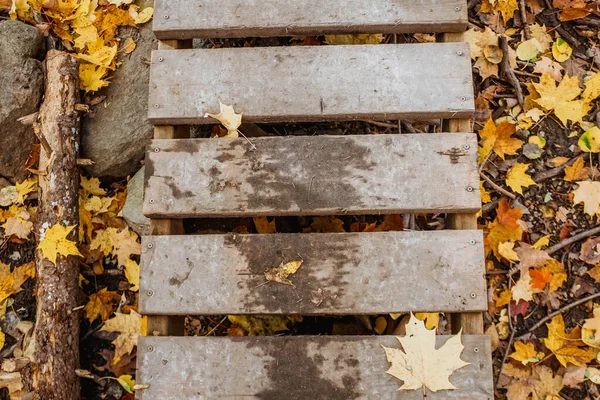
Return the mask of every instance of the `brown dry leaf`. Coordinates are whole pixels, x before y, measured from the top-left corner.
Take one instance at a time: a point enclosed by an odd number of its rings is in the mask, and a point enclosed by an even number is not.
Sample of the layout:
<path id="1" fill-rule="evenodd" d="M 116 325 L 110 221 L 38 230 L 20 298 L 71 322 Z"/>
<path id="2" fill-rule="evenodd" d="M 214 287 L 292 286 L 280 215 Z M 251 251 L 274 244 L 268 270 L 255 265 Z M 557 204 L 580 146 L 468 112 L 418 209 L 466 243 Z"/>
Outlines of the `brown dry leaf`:
<path id="1" fill-rule="evenodd" d="M 593 265 L 600 264 L 600 237 L 594 237 L 596 238 L 591 238 L 586 241 L 582 246 L 579 258 L 580 260 Z"/>
<path id="2" fill-rule="evenodd" d="M 382 43 L 385 38 L 384 34 L 351 34 L 347 35 L 325 35 L 325 43 L 332 45 L 345 45 L 368 44 L 378 44 Z"/>
<path id="3" fill-rule="evenodd" d="M 5 229 L 4 236 L 7 237 L 15 236 L 21 239 L 27 239 L 33 228 L 33 223 L 29 220 L 31 216 L 27 211 L 22 211 L 18 214 L 7 219 L 5 224 L 1 225 Z"/>
<path id="4" fill-rule="evenodd" d="M 411 314 L 410 320 L 406 326 L 406 336 L 397 337 L 403 349 L 390 348 L 383 346 L 388 360 L 392 364 L 387 373 L 403 381 L 400 390 L 415 390 L 425 387 L 434 392 L 442 390 L 453 390 L 457 388 L 448 380 L 453 372 L 469 364 L 459 358 L 464 348 L 461 340 L 461 334 L 451 337 L 440 348 L 436 349 L 436 337 L 435 330 L 427 330 L 424 323 Z"/>
<path id="5" fill-rule="evenodd" d="M 531 386 L 533 390 L 533 395 L 532 400 L 560 400 L 564 398 L 558 393 L 563 389 L 562 376 L 558 375 L 554 376 L 552 369 L 546 366 L 537 366 L 534 371 L 533 378 L 531 382 Z"/>
<path id="6" fill-rule="evenodd" d="M 270 269 L 264 272 L 265 277 L 268 281 L 275 282 L 287 285 L 294 286 L 292 282 L 288 279 L 289 275 L 295 274 L 299 269 L 303 263 L 303 259 L 299 261 L 292 261 L 284 264 L 283 261 L 279 267 Z"/>
<path id="7" fill-rule="evenodd" d="M 100 317 L 102 321 L 106 321 L 110 316 L 114 310 L 115 306 L 119 303 L 121 296 L 116 292 L 109 291 L 105 288 L 104 288 L 94 294 L 90 295 L 89 300 L 84 309 L 86 317 L 91 324 L 96 318 Z"/>
<path id="8" fill-rule="evenodd" d="M 585 167 L 585 163 L 582 157 L 579 157 L 572 166 L 565 166 L 565 176 L 564 180 L 572 182 L 585 180 L 589 178 L 590 170 Z"/>

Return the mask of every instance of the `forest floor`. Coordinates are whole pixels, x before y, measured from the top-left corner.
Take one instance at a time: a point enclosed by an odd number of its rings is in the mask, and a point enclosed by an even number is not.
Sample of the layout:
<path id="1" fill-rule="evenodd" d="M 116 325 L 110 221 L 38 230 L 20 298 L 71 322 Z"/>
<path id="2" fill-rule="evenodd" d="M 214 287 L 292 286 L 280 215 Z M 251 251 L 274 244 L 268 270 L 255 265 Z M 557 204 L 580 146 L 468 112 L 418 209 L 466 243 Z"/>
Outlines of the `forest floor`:
<path id="1" fill-rule="evenodd" d="M 479 133 L 479 156 L 483 209 L 478 222 L 485 235 L 490 309 L 484 314 L 486 333 L 492 337 L 496 397 L 512 399 L 599 399 L 600 299 L 600 113 L 600 14 L 598 2 L 579 0 L 484 0 L 468 2 L 471 27 L 465 36 L 471 45 L 476 97 L 475 132 Z M 125 202 L 127 182 L 83 177 L 80 192 L 80 250 L 82 257 L 80 284 L 82 289 L 81 368 L 92 373 L 83 383 L 82 399 L 133 399 L 128 391 L 135 376 L 135 342 L 112 342 L 127 330 L 144 324 L 137 312 L 140 245 L 138 235 L 129 228 L 120 213 Z M 31 270 L 36 244 L 32 231 L 36 205 L 36 179 L 35 174 L 0 194 L 0 279 L 12 279 L 10 287 L 0 287 L 2 359 L 27 357 L 29 335 L 35 316 L 34 282 Z M 402 334 L 408 315 L 378 315 L 350 317 L 307 317 L 187 316 L 186 335 L 361 334 Z M 447 216 L 443 214 L 376 216 L 288 217 L 185 221 L 186 233 L 362 232 L 400 230 L 444 230 Z M 442 133 L 440 121 L 355 121 L 351 122 L 257 125 L 259 135 L 324 135 L 423 133 Z M 286 45 L 330 45 L 350 43 L 410 43 L 436 41 L 435 35 L 378 35 L 374 34 L 309 37 L 202 41 L 202 47 L 228 47 Z M 442 334 L 450 333 L 449 316 L 437 313 L 418 314 Z M 224 136 L 227 131 L 218 125 L 193 128 L 194 137 Z M 91 90 L 105 75 L 88 80 L 86 101 L 93 104 L 101 92 Z M 15 380 L 0 390 L 0 400 L 22 390 Z M 65 49 L 76 51 L 60 30 L 50 32 Z M 35 18 L 24 14 L 18 18 L 39 25 Z"/>

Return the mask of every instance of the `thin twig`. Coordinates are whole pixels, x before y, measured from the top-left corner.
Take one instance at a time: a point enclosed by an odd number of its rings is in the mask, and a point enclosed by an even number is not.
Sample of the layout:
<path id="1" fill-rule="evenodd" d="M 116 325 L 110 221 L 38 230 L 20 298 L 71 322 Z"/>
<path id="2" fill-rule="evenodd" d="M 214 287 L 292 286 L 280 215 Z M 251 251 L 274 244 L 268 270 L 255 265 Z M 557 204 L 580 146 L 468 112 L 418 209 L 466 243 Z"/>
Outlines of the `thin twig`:
<path id="1" fill-rule="evenodd" d="M 556 176 L 560 174 L 566 167 L 574 164 L 580 156 L 578 156 L 571 159 L 564 164 L 558 167 L 545 171 L 539 173 L 534 176 L 533 179 L 536 183 L 540 183 L 546 180 Z"/>
<path id="2" fill-rule="evenodd" d="M 480 173 L 480 177 L 486 181 L 487 183 L 491 185 L 493 189 L 510 198 L 514 200 L 518 197 L 513 193 L 509 192 L 494 182 L 488 177 L 483 173 Z"/>
<path id="3" fill-rule="evenodd" d="M 564 240 L 557 244 L 545 250 L 549 255 L 550 255 L 562 249 L 562 248 L 570 245 L 588 237 L 600 233 L 600 225 L 586 231 L 580 233 Z"/>
<path id="4" fill-rule="evenodd" d="M 529 332 L 532 332 L 542 326 L 546 322 L 550 320 L 554 317 L 570 309 L 586 302 L 594 299 L 600 297 L 600 292 L 588 296 L 565 306 L 554 312 L 548 315 L 544 318 L 539 321 L 529 329 Z"/>
<path id="5" fill-rule="evenodd" d="M 509 82 L 513 87 L 515 91 L 519 104 L 522 105 L 524 104 L 524 98 L 520 83 L 516 76 L 514 71 L 510 63 L 509 49 L 508 38 L 503 34 L 500 39 L 500 44 L 503 51 L 503 58 L 500 65 L 501 65 L 502 74 Z"/>
<path id="6" fill-rule="evenodd" d="M 519 7 L 522 25 L 523 25 L 523 32 L 526 40 L 527 40 L 531 39 L 531 35 L 530 35 L 528 26 L 526 10 L 525 5 L 525 0 L 519 0 Z"/>

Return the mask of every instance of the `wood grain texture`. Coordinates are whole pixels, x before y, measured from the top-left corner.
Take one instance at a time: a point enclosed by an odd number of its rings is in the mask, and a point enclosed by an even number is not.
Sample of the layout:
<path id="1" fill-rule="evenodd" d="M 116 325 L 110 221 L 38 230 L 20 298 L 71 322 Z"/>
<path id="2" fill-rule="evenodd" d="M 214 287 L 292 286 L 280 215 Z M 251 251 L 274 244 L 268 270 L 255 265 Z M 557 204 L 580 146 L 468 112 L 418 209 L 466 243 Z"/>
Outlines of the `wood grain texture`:
<path id="1" fill-rule="evenodd" d="M 372 314 L 416 311 L 433 312 L 481 311 L 487 308 L 482 232 L 478 231 L 433 231 L 420 232 L 336 233 L 332 234 L 216 235 L 144 237 L 142 241 L 142 254 L 139 308 L 143 314 L 195 314 L 208 315 L 231 314 L 292 314 L 313 315 Z M 305 260 L 299 270 L 290 278 L 294 286 L 266 281 L 264 272 L 281 264 L 299 260 Z"/>
<path id="2" fill-rule="evenodd" d="M 146 193 L 143 213 L 152 218 L 219 217 L 352 214 L 426 212 L 473 212 L 480 208 L 479 180 L 476 165 L 477 147 L 475 134 L 430 135 L 321 136 L 317 137 L 269 137 L 252 139 L 255 149 L 245 139 L 201 139 L 153 141 L 149 147 L 146 165 Z"/>
<path id="3" fill-rule="evenodd" d="M 277 122 L 376 119 L 469 118 L 475 110 L 469 50 L 467 43 L 428 43 L 403 45 L 309 46 L 254 48 L 202 49 L 153 52 L 152 60 L 149 107 L 149 119 L 155 124 L 204 124 L 217 122 L 204 114 L 219 112 L 219 101 L 233 106 L 237 112 L 244 112 L 244 122 Z"/>
<path id="4" fill-rule="evenodd" d="M 424 399 L 422 390 L 398 391 L 402 382 L 384 372 L 390 367 L 381 345 L 398 348 L 399 344 L 394 336 L 344 336 L 289 336 L 285 337 L 218 337 L 214 338 L 196 337 L 174 338 L 140 337 L 136 383 L 150 385 L 147 389 L 136 391 L 138 400 L 231 399 L 307 400 L 314 399 L 346 400 L 351 399 L 402 400 L 420 400 Z M 462 336 L 462 342 L 465 347 L 460 357 L 471 364 L 454 372 L 450 380 L 458 389 L 427 393 L 427 399 L 493 400 L 493 387 L 490 344 L 488 336 Z M 437 341 L 438 348 L 446 342 L 448 336 L 438 336 Z"/>
<path id="5" fill-rule="evenodd" d="M 316 35 L 331 34 L 372 33 L 410 33 L 421 32 L 425 33 L 459 31 L 466 29 L 468 21 L 466 0 L 346 0 L 342 2 L 334 0 L 157 0 L 154 4 L 156 9 L 153 28 L 158 39 L 212 38 L 227 37 Z"/>

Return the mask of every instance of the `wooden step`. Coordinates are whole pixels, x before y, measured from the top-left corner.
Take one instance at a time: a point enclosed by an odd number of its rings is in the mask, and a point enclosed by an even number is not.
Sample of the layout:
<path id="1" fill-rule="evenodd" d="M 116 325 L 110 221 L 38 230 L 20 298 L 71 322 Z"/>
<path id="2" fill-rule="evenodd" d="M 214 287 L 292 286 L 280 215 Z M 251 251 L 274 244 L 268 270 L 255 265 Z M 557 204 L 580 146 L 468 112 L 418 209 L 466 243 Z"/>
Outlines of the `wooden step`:
<path id="1" fill-rule="evenodd" d="M 426 232 L 388 232 L 364 233 L 241 235 L 159 236 L 143 237 L 139 307 L 142 314 L 157 315 L 184 315 L 255 314 L 348 315 L 427 311 L 461 312 L 487 310 L 487 303 L 482 231 L 430 231 Z M 299 270 L 289 277 L 294 286 L 267 281 L 264 272 L 281 264 L 300 260 L 304 261 Z"/>
<path id="2" fill-rule="evenodd" d="M 139 400 L 224 399 L 304 400 L 313 399 L 346 400 L 350 399 L 405 400 L 423 400 L 423 390 L 398 391 L 401 381 L 385 373 L 390 365 L 381 345 L 398 348 L 399 344 L 394 336 L 343 337 L 335 336 L 289 336 L 285 337 L 139 337 L 138 364 L 136 383 L 150 386 L 146 389 L 135 391 Z M 449 380 L 458 390 L 427 391 L 427 400 L 455 399 L 466 400 L 494 399 L 490 345 L 488 336 L 462 336 L 462 342 L 465 346 L 461 358 L 470 364 L 454 372 Z M 448 337 L 438 336 L 437 343 L 438 348 L 445 343 Z"/>
<path id="3" fill-rule="evenodd" d="M 146 164 L 146 189 L 143 211 L 150 218 L 222 217 L 302 215 L 365 214 L 425 212 L 477 212 L 481 206 L 476 158 L 477 154 L 476 136 L 471 133 L 457 134 L 284 137 L 252 138 L 253 147 L 246 139 L 198 139 L 154 140 L 148 150 Z"/>
<path id="4" fill-rule="evenodd" d="M 202 124 L 217 122 L 204 114 L 219 112 L 219 102 L 234 106 L 235 110 L 244 113 L 245 122 L 276 122 L 372 119 L 469 118 L 474 110 L 471 68 L 468 43 L 429 43 L 404 45 L 308 46 L 284 47 L 209 49 L 154 51 L 152 58 L 149 109 L 149 118 L 155 125 Z"/>
<path id="5" fill-rule="evenodd" d="M 424 32 L 422 33 L 464 31 L 468 23 L 468 17 L 466 0 L 351 0 L 339 1 L 307 0 L 155 0 L 154 32 L 158 39 L 176 39 L 267 36 L 317 35 L 339 33 L 403 33 Z"/>

